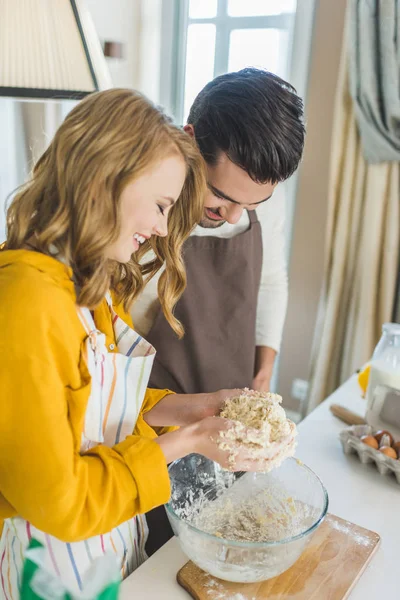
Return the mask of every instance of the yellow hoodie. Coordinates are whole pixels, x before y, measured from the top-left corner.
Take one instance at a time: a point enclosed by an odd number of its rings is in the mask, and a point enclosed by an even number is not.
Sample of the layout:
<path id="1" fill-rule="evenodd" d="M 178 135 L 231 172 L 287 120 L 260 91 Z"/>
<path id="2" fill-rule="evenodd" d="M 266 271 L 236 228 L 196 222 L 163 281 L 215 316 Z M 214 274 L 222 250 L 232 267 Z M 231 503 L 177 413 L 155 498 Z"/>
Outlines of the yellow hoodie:
<path id="1" fill-rule="evenodd" d="M 100 445 L 81 455 L 80 448 L 84 417 L 90 390 L 90 377 L 81 356 L 86 335 L 77 315 L 76 299 L 71 270 L 56 259 L 32 251 L 20 250 L 0 251 L 0 381 L 1 399 L 0 422 L 0 532 L 2 527 L 2 519 L 19 515 L 40 529 L 64 541 L 76 541 L 107 532 L 136 514 L 144 513 L 169 500 L 170 488 L 166 462 L 160 447 L 153 441 L 157 433 L 143 420 L 143 414 L 170 392 L 166 390 L 148 390 L 135 431 L 122 442 L 111 448 Z M 95 324 L 106 335 L 108 347 L 115 342 L 110 314 L 105 300 L 94 313 Z M 129 317 L 116 305 L 115 310 L 129 325 Z"/>

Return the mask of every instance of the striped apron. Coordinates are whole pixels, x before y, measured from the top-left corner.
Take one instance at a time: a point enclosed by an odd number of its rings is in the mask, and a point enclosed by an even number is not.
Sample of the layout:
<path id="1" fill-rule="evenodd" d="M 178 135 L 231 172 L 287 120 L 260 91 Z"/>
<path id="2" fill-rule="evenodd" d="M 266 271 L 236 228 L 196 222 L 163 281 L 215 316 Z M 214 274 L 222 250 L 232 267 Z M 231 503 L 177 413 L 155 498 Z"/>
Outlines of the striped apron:
<path id="1" fill-rule="evenodd" d="M 78 314 L 87 334 L 85 345 L 88 368 L 92 379 L 91 392 L 86 411 L 84 430 L 82 434 L 81 453 L 101 443 L 110 447 L 122 441 L 133 432 L 144 398 L 156 350 L 124 322 L 112 308 L 111 297 L 107 294 L 107 302 L 111 313 L 118 353 L 108 353 L 105 336 L 97 330 L 90 311 L 85 308 L 78 308 Z M 121 567 L 121 574 L 124 579 L 147 558 L 145 547 L 148 531 L 144 515 L 139 515 L 120 525 L 108 533 L 74 543 L 65 543 L 37 529 L 30 523 L 18 517 L 5 520 L 0 543 L 0 597 L 6 600 L 17 600 L 25 550 L 32 536 L 46 547 L 46 568 L 59 577 L 72 591 L 77 592 L 83 588 L 83 577 L 94 559 L 110 551 L 114 552 Z"/>

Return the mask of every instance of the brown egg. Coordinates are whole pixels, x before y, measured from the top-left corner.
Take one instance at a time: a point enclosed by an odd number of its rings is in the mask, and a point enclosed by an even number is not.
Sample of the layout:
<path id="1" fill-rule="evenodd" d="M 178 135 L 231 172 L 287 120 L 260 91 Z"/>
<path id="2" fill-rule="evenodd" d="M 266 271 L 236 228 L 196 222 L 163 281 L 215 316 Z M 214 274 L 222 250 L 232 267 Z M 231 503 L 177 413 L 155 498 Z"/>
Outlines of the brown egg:
<path id="1" fill-rule="evenodd" d="M 387 446 L 383 446 L 378 450 L 387 456 L 393 459 L 397 459 L 397 454 L 395 450 L 391 447 Z"/>
<path id="2" fill-rule="evenodd" d="M 376 440 L 377 440 L 379 444 L 383 435 L 388 435 L 390 439 L 390 445 L 392 445 L 394 441 L 394 439 L 390 432 L 386 430 L 379 430 L 374 436 Z"/>
<path id="3" fill-rule="evenodd" d="M 378 449 L 378 443 L 374 436 L 369 435 L 365 435 L 360 438 L 363 443 L 375 449 Z"/>
<path id="4" fill-rule="evenodd" d="M 394 448 L 394 449 L 397 453 L 398 458 L 400 459 L 400 440 L 399 442 L 395 442 L 392 447 Z"/>

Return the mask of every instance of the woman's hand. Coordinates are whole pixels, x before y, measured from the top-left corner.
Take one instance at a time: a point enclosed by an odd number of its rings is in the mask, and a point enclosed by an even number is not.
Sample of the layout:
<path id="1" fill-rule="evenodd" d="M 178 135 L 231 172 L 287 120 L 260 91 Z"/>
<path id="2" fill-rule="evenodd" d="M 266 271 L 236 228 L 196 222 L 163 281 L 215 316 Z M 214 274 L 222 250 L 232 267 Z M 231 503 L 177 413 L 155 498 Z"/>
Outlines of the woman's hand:
<path id="1" fill-rule="evenodd" d="M 163 450 L 167 463 L 171 462 L 193 452 L 201 454 L 229 470 L 240 471 L 261 471 L 268 470 L 270 462 L 276 455 L 276 449 L 270 449 L 266 448 L 261 457 L 254 458 L 250 448 L 233 441 L 221 434 L 226 434 L 230 428 L 234 427 L 235 423 L 227 419 L 218 417 L 207 417 L 198 422 L 184 427 L 177 431 L 165 434 L 155 440 Z M 259 435 L 260 431 L 251 429 L 247 431 L 254 441 Z M 240 433 L 246 436 L 246 427 Z M 234 456 L 234 461 L 229 457 Z"/>
<path id="2" fill-rule="evenodd" d="M 198 441 L 197 452 L 218 463 L 226 469 L 233 471 L 265 471 L 269 469 L 270 461 L 275 458 L 277 454 L 282 449 L 275 446 L 266 447 L 254 454 L 254 446 L 250 447 L 230 438 L 229 432 L 239 424 L 228 419 L 217 417 L 209 417 L 198 423 Z M 259 430 L 245 427 L 240 424 L 240 435 L 241 439 L 250 439 L 254 442 L 259 442 L 261 449 L 264 440 L 263 435 Z M 288 436 L 287 443 L 291 441 Z"/>
<path id="3" fill-rule="evenodd" d="M 166 396 L 159 402 L 148 412 L 143 415 L 146 422 L 151 426 L 184 426 L 201 420 L 207 417 L 218 416 L 226 399 L 239 395 L 242 390 L 238 389 L 224 389 L 213 393 L 191 394 L 170 394 Z"/>

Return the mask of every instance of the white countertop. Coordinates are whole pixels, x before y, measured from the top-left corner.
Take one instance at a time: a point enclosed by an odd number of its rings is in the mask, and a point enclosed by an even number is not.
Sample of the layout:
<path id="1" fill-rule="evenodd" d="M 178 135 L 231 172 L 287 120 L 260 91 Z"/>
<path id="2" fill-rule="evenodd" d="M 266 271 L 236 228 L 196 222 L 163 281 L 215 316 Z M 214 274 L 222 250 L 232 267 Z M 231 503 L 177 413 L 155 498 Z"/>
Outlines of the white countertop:
<path id="1" fill-rule="evenodd" d="M 296 455 L 322 478 L 329 495 L 329 512 L 376 532 L 381 535 L 381 545 L 351 594 L 351 600 L 373 600 L 380 598 L 400 598 L 400 486 L 391 476 L 381 476 L 374 465 L 363 465 L 355 455 L 348 456 L 343 453 L 338 434 L 346 425 L 334 417 L 329 410 L 330 404 L 341 404 L 363 416 L 365 409 L 365 402 L 361 397 L 355 375 L 341 387 L 299 424 L 298 448 Z M 190 596 L 176 583 L 176 573 L 188 560 L 180 549 L 177 539 L 173 538 L 129 577 L 122 585 L 121 600 L 144 598 L 148 600 L 189 600 Z"/>

